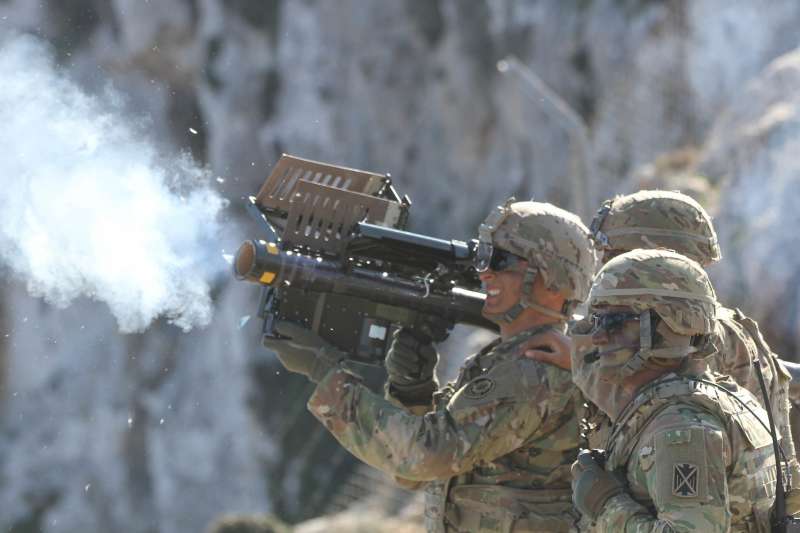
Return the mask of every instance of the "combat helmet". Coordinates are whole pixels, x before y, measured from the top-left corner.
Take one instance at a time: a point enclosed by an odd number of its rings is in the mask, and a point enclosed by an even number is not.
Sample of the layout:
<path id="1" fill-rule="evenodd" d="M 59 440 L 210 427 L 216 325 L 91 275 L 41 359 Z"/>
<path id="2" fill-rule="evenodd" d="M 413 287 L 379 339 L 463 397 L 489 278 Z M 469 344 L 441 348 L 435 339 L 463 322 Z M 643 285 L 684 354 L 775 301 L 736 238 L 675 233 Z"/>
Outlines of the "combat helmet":
<path id="1" fill-rule="evenodd" d="M 585 300 L 591 286 L 591 279 L 596 267 L 596 255 L 588 230 L 577 215 L 548 203 L 531 201 L 517 202 L 513 197 L 491 212 L 479 229 L 479 243 L 476 260 L 476 268 L 480 271 L 487 270 L 494 247 L 524 258 L 529 264 L 525 274 L 520 301 L 501 317 L 491 317 L 504 322 L 512 321 L 526 308 L 532 308 L 544 314 L 564 320 L 572 313 L 574 307 Z M 565 307 L 560 313 L 536 303 L 532 296 L 532 286 L 537 275 L 541 276 L 546 288 L 562 293 L 566 299 Z"/>
<path id="2" fill-rule="evenodd" d="M 708 348 L 714 325 L 717 303 L 715 292 L 706 273 L 698 263 L 680 254 L 665 250 L 645 250 L 639 249 L 617 256 L 604 265 L 595 278 L 588 300 L 590 310 L 605 306 L 625 306 L 639 314 L 640 342 L 639 349 L 635 356 L 625 364 L 620 377 L 632 374 L 643 367 L 652 358 L 677 359 Z M 653 314 L 659 319 L 657 324 L 652 324 Z M 658 333 L 658 342 L 654 343 L 654 333 Z"/>
<path id="3" fill-rule="evenodd" d="M 633 194 L 616 197 L 605 202 L 596 215 L 590 227 L 594 241 L 600 250 L 617 254 L 640 248 L 652 249 L 661 248 L 674 250 L 696 261 L 706 267 L 722 258 L 716 233 L 710 217 L 703 207 L 692 198 L 679 192 L 652 190 L 644 190 Z"/>

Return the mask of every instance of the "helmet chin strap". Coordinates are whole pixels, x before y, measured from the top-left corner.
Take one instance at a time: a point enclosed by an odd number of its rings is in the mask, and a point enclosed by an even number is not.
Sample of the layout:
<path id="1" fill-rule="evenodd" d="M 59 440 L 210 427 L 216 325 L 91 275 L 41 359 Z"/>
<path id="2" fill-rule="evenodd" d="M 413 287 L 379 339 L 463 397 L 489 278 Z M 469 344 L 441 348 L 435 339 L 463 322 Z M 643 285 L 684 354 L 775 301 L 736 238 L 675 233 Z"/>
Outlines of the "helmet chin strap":
<path id="1" fill-rule="evenodd" d="M 503 313 L 489 314 L 484 315 L 490 320 L 499 324 L 509 324 L 518 318 L 525 309 L 532 309 L 546 316 L 562 321 L 568 321 L 569 317 L 565 314 L 554 310 L 538 303 L 533 300 L 533 287 L 537 272 L 536 268 L 529 266 L 526 270 L 523 279 L 521 294 L 517 303 L 507 311 Z"/>
<path id="2" fill-rule="evenodd" d="M 640 348 L 636 353 L 624 366 L 622 370 L 623 375 L 627 377 L 647 367 L 652 367 L 649 360 L 654 357 L 673 359 L 679 359 L 698 351 L 695 347 L 691 346 L 687 341 L 687 346 L 666 346 L 659 348 L 653 348 L 652 344 L 653 334 L 651 315 L 650 310 L 646 310 L 640 313 Z"/>

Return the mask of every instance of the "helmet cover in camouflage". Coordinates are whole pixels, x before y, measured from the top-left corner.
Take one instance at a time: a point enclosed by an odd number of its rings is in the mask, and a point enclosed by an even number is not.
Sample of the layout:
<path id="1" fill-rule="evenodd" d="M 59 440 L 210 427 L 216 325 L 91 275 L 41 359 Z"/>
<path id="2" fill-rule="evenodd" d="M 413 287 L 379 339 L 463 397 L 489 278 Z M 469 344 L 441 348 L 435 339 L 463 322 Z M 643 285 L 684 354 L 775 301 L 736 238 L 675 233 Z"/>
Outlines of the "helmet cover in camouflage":
<path id="1" fill-rule="evenodd" d="M 679 192 L 652 190 L 644 190 L 633 194 L 617 197 L 604 203 L 591 223 L 591 231 L 596 244 L 602 249 L 621 253 L 640 248 L 650 249 L 661 248 L 674 250 L 706 266 L 720 260 L 721 253 L 716 234 L 710 217 L 703 207 L 692 198 Z"/>
<path id="2" fill-rule="evenodd" d="M 717 304 L 715 292 L 706 273 L 698 263 L 675 252 L 664 250 L 640 250 L 625 253 L 610 260 L 596 275 L 589 297 L 589 307 L 606 306 L 627 306 L 640 313 L 652 309 L 674 333 L 684 336 L 707 335 L 713 331 Z"/>
<path id="3" fill-rule="evenodd" d="M 561 293 L 570 302 L 583 302 L 587 297 L 596 265 L 596 256 L 588 230 L 577 215 L 548 203 L 529 201 L 515 203 L 512 199 L 492 212 L 480 227 L 480 241 L 485 243 L 490 241 L 493 246 L 524 258 L 542 277 L 547 288 Z"/>

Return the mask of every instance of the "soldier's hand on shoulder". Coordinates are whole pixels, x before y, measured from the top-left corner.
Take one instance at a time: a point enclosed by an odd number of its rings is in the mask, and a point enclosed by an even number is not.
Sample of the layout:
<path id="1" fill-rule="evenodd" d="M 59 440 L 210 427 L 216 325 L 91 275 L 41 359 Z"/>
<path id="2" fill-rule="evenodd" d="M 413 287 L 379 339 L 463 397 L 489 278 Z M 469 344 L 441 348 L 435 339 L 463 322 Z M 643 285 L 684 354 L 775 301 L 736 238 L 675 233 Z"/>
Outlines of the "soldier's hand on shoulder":
<path id="1" fill-rule="evenodd" d="M 301 325 L 288 321 L 280 321 L 275 325 L 275 330 L 281 338 L 263 336 L 262 342 L 265 347 L 275 352 L 279 360 L 287 370 L 305 375 L 312 381 L 317 383 L 340 361 L 346 358 L 346 354 L 336 348 L 309 329 Z"/>
<path id="2" fill-rule="evenodd" d="M 612 497 L 625 491 L 621 480 L 613 473 L 605 470 L 600 450 L 582 450 L 571 467 L 572 479 L 573 502 L 576 508 L 583 514 L 594 520 L 600 515 L 606 503 Z"/>
<path id="3" fill-rule="evenodd" d="M 566 335 L 556 330 L 549 330 L 533 337 L 525 343 L 525 357 L 554 365 L 566 370 L 570 370 L 571 366 L 570 352 L 572 345 L 571 339 Z"/>

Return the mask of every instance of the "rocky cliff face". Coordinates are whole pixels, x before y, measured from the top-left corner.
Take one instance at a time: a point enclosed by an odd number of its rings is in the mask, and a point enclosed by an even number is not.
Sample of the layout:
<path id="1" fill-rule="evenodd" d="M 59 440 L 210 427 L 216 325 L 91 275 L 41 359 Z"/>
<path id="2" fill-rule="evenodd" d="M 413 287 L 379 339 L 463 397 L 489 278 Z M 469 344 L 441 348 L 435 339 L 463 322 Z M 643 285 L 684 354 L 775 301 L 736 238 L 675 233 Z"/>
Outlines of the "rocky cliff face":
<path id="1" fill-rule="evenodd" d="M 715 272 L 719 292 L 745 311 L 758 319 L 762 329 L 780 352 L 793 360 L 800 340 L 798 322 L 800 307 L 800 252 L 796 229 L 800 220 L 797 205 L 800 194 L 800 169 L 796 155 L 800 145 L 800 98 L 791 88 L 800 82 L 800 51 L 796 50 L 777 58 L 757 77 L 747 84 L 733 102 L 715 122 L 698 164 L 700 171 L 719 180 L 719 198 L 717 224 L 725 260 Z"/>
<path id="2" fill-rule="evenodd" d="M 50 42 L 62 67 L 92 93 L 111 83 L 124 94 L 131 121 L 149 117 L 148 136 L 166 150 L 187 150 L 222 180 L 217 188 L 232 201 L 229 217 L 249 230 L 238 200 L 256 190 L 281 152 L 392 174 L 399 190 L 414 199 L 411 228 L 446 237 L 469 237 L 490 207 L 513 193 L 578 208 L 572 173 L 577 155 L 562 120 L 515 78 L 497 73 L 496 61 L 514 53 L 577 111 L 588 127 L 594 178 L 582 187 L 587 217 L 602 198 L 634 184 L 635 170 L 665 152 L 706 145 L 699 159 L 713 186 L 720 185 L 718 221 L 727 260 L 716 274 L 726 295 L 746 280 L 748 312 L 777 325 L 772 336 L 796 334 L 797 294 L 781 290 L 799 278 L 787 219 L 798 196 L 790 158 L 794 144 L 793 55 L 771 65 L 762 78 L 745 90 L 746 83 L 777 57 L 795 47 L 800 8 L 794 0 L 761 2 L 609 0 L 550 2 L 411 0 L 378 3 L 357 1 L 135 0 L 52 2 L 0 1 L 0 31 L 28 31 Z M 28 297 L 18 285 L 7 283 L 3 296 L 0 443 L 0 528 L 16 531 L 107 531 L 166 532 L 201 531 L 219 512 L 275 512 L 291 520 L 319 514 L 353 463 L 303 411 L 308 388 L 301 379 L 286 378 L 258 344 L 258 323 L 239 324 L 255 308 L 255 289 L 230 282 L 215 288 L 215 319 L 209 328 L 185 334 L 163 323 L 142 334 L 121 336 L 104 307 L 83 301 L 62 312 Z M 752 294 L 778 297 L 781 307 L 754 304 Z M 750 246 L 756 227 L 759 235 L 779 235 Z"/>

